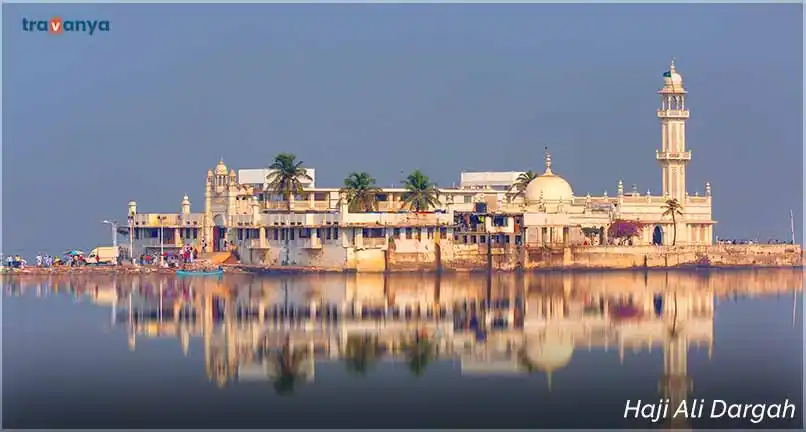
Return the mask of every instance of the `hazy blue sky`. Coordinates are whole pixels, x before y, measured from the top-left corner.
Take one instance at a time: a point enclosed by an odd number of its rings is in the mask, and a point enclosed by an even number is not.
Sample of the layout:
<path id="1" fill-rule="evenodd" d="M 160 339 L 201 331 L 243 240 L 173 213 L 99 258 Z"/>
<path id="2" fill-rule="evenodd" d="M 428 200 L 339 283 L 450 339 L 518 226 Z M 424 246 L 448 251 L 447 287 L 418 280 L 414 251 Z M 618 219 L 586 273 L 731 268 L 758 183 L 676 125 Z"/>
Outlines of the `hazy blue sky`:
<path id="1" fill-rule="evenodd" d="M 401 170 L 421 169 L 441 185 L 450 186 L 463 170 L 519 170 L 543 168 L 543 146 L 550 145 L 556 171 L 570 181 L 577 195 L 614 193 L 620 177 L 628 190 L 635 182 L 642 191 L 660 192 L 660 169 L 654 155 L 660 144 L 656 92 L 673 55 L 690 93 L 689 145 L 693 152 L 688 181 L 689 192 L 703 192 L 706 180 L 713 184 L 716 234 L 725 237 L 789 238 L 789 208 L 802 220 L 802 5 L 14 5 L 3 4 L 3 144 L 4 252 L 60 251 L 109 243 L 109 229 L 99 222 L 105 218 L 124 218 L 127 200 L 137 200 L 140 212 L 178 211 L 183 193 L 189 193 L 195 211 L 202 211 L 203 177 L 222 155 L 232 168 L 263 168 L 277 152 L 291 151 L 316 170 L 318 186 L 338 186 L 349 171 L 368 170 L 384 186 L 399 180 Z M 107 19 L 112 23 L 109 33 L 52 35 L 22 31 L 21 18 L 46 19 L 56 15 L 66 19 Z"/>

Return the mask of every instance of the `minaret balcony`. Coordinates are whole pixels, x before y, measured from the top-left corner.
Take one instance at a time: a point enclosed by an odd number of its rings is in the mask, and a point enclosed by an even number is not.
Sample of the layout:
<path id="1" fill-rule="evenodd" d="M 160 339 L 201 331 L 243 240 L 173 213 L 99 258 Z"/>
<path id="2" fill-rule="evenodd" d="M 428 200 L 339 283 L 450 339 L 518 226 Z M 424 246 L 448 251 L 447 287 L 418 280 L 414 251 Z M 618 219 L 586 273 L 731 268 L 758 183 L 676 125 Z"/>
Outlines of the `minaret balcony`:
<path id="1" fill-rule="evenodd" d="M 656 151 L 656 159 L 660 161 L 691 161 L 691 151 L 679 152 L 666 152 Z"/>
<path id="2" fill-rule="evenodd" d="M 682 119 L 688 119 L 690 114 L 688 110 L 676 110 L 668 109 L 670 110 L 657 109 L 657 115 L 659 118 Z"/>

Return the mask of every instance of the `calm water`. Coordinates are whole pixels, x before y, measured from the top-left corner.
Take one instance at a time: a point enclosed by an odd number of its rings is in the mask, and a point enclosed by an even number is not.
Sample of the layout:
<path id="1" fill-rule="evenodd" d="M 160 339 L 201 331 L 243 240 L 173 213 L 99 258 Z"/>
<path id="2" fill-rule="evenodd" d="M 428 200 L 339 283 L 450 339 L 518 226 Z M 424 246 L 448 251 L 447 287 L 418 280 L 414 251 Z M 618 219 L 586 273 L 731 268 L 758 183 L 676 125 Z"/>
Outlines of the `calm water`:
<path id="1" fill-rule="evenodd" d="M 623 419 L 625 401 L 698 398 L 750 403 L 791 401 L 797 406 L 795 419 L 770 420 L 754 425 L 745 420 L 689 419 L 689 427 L 801 428 L 802 421 L 802 271 L 649 272 L 474 276 L 368 275 L 320 275 L 260 278 L 229 276 L 222 278 L 3 278 L 4 427 L 9 428 L 387 428 L 670 427 L 669 421 L 654 426 L 645 420 Z"/>

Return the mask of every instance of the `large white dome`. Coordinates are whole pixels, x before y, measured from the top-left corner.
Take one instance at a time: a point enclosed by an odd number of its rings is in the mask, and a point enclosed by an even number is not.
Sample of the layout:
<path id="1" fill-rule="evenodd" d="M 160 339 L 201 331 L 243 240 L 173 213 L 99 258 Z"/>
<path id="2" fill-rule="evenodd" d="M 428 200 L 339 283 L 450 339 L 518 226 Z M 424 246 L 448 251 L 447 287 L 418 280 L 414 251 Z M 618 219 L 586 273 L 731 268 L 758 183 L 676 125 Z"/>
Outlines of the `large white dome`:
<path id="1" fill-rule="evenodd" d="M 527 186 L 525 193 L 525 199 L 528 204 L 532 204 L 542 201 L 570 201 L 573 196 L 573 191 L 570 185 L 566 180 L 552 172 L 551 167 L 551 156 L 547 151 L 546 156 L 546 169 L 544 173 L 531 181 Z"/>

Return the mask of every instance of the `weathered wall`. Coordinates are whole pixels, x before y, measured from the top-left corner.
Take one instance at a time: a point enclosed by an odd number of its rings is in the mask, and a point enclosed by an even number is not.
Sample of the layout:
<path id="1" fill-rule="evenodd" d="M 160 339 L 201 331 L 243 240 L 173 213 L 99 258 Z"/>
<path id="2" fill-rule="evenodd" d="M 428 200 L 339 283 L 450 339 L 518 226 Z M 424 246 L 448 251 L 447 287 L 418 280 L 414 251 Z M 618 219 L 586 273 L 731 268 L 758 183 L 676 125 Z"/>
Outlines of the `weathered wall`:
<path id="1" fill-rule="evenodd" d="M 388 253 L 387 270 L 395 272 L 400 271 L 437 271 L 442 254 L 443 248 L 432 240 L 404 239 L 398 238 L 390 240 L 387 253 Z"/>
<path id="2" fill-rule="evenodd" d="M 502 271 L 574 268 L 583 269 L 671 268 L 688 266 L 763 267 L 800 266 L 804 262 L 800 245 L 753 245 L 669 246 L 581 246 L 561 248 L 540 247 L 528 248 L 513 245 L 459 244 L 444 240 L 437 245 L 432 240 L 394 239 L 387 248 L 381 246 L 362 248 L 325 245 L 320 249 L 307 249 L 279 247 L 262 250 L 246 250 L 241 253 L 243 263 L 271 267 L 296 266 L 327 270 L 340 270 L 364 272 L 407 272 L 420 271 L 427 272 L 440 270 L 461 272 L 494 270 Z"/>

